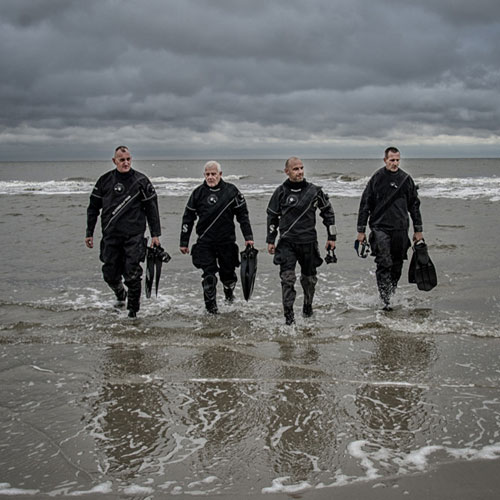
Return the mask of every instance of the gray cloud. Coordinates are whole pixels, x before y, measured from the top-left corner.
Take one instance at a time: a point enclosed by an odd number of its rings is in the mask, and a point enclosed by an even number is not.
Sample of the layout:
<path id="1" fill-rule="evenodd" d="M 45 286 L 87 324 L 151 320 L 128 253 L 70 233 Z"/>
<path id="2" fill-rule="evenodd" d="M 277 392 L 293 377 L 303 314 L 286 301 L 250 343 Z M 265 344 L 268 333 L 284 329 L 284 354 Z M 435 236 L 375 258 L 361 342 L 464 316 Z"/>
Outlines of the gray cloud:
<path id="1" fill-rule="evenodd" d="M 126 137 L 134 144 L 134 151 L 146 156 L 223 154 L 285 155 L 296 144 L 304 154 L 377 154 L 386 141 L 395 141 L 425 155 L 455 145 L 459 154 L 500 154 L 500 53 L 500 4 L 495 0 L 453 0 L 402 2 L 398 0 L 274 0 L 212 0 L 145 0 L 138 2 L 111 0 L 3 0 L 0 27 L 0 102 L 3 110 L 0 120 L 0 158 L 28 157 L 35 146 L 48 156 L 98 155 Z"/>

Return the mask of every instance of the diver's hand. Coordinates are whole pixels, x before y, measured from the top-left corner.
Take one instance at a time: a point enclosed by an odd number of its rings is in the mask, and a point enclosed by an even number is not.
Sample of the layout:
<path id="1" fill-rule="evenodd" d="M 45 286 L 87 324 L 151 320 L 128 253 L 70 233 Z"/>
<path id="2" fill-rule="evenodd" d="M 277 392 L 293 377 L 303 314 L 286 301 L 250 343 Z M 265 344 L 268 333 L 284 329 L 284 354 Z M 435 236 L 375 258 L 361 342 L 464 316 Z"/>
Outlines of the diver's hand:
<path id="1" fill-rule="evenodd" d="M 366 233 L 362 232 L 358 232 L 357 239 L 360 243 L 364 243 L 362 242 L 366 241 Z"/>
<path id="2" fill-rule="evenodd" d="M 253 247 L 254 245 L 254 241 L 252 240 L 246 240 L 245 243 L 245 247 L 249 245 Z"/>
<path id="3" fill-rule="evenodd" d="M 268 246 L 268 253 L 272 255 L 276 254 L 275 253 L 275 245 L 271 243 L 269 243 Z"/>
<path id="4" fill-rule="evenodd" d="M 189 247 L 180 247 L 180 250 L 182 254 L 189 254 Z"/>
<path id="5" fill-rule="evenodd" d="M 159 237 L 155 237 L 157 236 L 153 237 L 152 236 L 151 243 L 151 247 L 157 246 L 161 246 L 160 243 Z"/>
<path id="6" fill-rule="evenodd" d="M 413 236 L 413 241 L 416 242 L 417 242 L 423 239 L 423 233 L 421 232 L 415 232 Z"/>
<path id="7" fill-rule="evenodd" d="M 334 250 L 336 246 L 336 242 L 333 240 L 327 240 L 325 247 L 325 248 L 328 252 L 329 249 Z"/>
<path id="8" fill-rule="evenodd" d="M 87 247 L 88 248 L 93 248 L 93 237 L 86 237 L 85 240 L 85 244 Z"/>

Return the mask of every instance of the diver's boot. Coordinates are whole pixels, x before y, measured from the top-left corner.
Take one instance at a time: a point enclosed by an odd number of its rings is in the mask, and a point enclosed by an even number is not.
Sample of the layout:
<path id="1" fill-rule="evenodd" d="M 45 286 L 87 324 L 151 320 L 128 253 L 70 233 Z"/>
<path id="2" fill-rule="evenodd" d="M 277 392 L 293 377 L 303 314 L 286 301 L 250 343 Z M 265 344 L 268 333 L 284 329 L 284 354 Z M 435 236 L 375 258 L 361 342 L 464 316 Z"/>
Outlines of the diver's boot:
<path id="1" fill-rule="evenodd" d="M 390 304 L 390 294 L 381 294 L 381 299 L 383 304 L 382 309 L 385 311 L 392 311 L 392 308 Z"/>
<path id="2" fill-rule="evenodd" d="M 291 325 L 295 323 L 295 318 L 293 308 L 289 307 L 286 307 L 284 310 L 285 322 L 286 325 Z"/>
<path id="3" fill-rule="evenodd" d="M 116 299 L 116 303 L 114 305 L 115 307 L 120 308 L 124 306 L 127 298 L 127 292 L 122 282 L 118 282 L 120 283 L 112 284 L 108 284 L 115 294 Z"/>
<path id="4" fill-rule="evenodd" d="M 237 282 L 226 282 L 228 283 L 223 283 L 223 288 L 226 302 L 230 303 L 234 302 L 234 290 L 236 283 Z"/>
<path id="5" fill-rule="evenodd" d="M 312 304 L 309 304 L 305 303 L 304 302 L 302 311 L 304 317 L 307 318 L 311 317 L 313 315 L 313 311 Z"/>
<path id="6" fill-rule="evenodd" d="M 214 314 L 214 315 L 218 313 L 216 298 L 216 289 L 217 279 L 215 275 L 208 275 L 202 280 L 202 284 L 206 309 L 209 314 Z"/>
<path id="7" fill-rule="evenodd" d="M 390 305 L 390 299 L 392 294 L 393 288 L 391 281 L 381 281 L 377 283 L 379 291 L 380 298 L 383 304 L 382 310 L 387 311 L 391 311 L 392 309 Z"/>
<path id="8" fill-rule="evenodd" d="M 126 284 L 128 287 L 127 298 L 127 302 L 128 316 L 131 318 L 135 318 L 140 308 L 141 284 L 141 280 L 135 280 L 131 281 L 127 281 Z"/>

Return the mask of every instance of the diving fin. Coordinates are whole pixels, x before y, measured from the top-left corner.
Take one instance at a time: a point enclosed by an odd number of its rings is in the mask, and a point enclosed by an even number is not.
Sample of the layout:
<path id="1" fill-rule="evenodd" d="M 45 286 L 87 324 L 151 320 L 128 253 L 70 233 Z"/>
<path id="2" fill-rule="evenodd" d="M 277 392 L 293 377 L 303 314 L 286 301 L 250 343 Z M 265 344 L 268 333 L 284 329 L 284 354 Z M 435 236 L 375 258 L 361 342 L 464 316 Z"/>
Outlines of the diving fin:
<path id="1" fill-rule="evenodd" d="M 150 299 L 153 283 L 154 272 L 155 264 L 155 255 L 153 247 L 147 247 L 146 254 L 147 252 L 146 261 L 146 270 L 145 289 L 146 297 Z"/>
<path id="2" fill-rule="evenodd" d="M 172 257 L 159 245 L 157 246 L 147 248 L 146 269 L 146 297 L 150 299 L 154 280 L 155 283 L 155 290 L 156 296 L 158 295 L 159 281 L 160 281 L 162 264 L 170 261 Z"/>
<path id="3" fill-rule="evenodd" d="M 409 265 L 408 278 L 409 283 L 416 283 L 419 290 L 428 291 L 432 290 L 437 284 L 437 275 L 435 267 L 428 253 L 428 248 L 423 239 L 413 244 L 413 255 Z"/>
<path id="4" fill-rule="evenodd" d="M 241 259 L 240 274 L 244 298 L 248 301 L 252 295 L 254 286 L 257 269 L 257 258 L 258 250 L 251 245 L 247 245 L 244 251 L 240 252 Z"/>

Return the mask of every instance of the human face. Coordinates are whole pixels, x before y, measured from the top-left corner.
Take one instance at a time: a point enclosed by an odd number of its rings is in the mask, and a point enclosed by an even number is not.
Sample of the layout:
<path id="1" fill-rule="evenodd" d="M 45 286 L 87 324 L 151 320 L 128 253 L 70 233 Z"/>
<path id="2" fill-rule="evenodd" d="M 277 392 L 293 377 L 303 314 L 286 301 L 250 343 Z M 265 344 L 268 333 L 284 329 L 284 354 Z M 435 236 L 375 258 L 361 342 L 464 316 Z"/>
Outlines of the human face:
<path id="1" fill-rule="evenodd" d="M 111 159 L 120 173 L 126 173 L 130 171 L 132 163 L 131 155 L 128 150 L 123 151 L 119 150 L 115 152 L 115 156 Z"/>
<path id="2" fill-rule="evenodd" d="M 207 184 L 211 187 L 213 187 L 217 186 L 222 176 L 222 172 L 219 172 L 216 166 L 212 165 L 213 166 L 206 167 L 204 172 L 204 176 Z"/>
<path id="3" fill-rule="evenodd" d="M 400 153 L 389 152 L 387 158 L 384 158 L 385 168 L 390 171 L 392 172 L 396 172 L 399 168 L 400 160 Z"/>
<path id="4" fill-rule="evenodd" d="M 301 182 L 304 178 L 304 166 L 302 162 L 299 158 L 293 158 L 288 162 L 288 166 L 285 168 L 285 172 L 291 182 Z"/>

